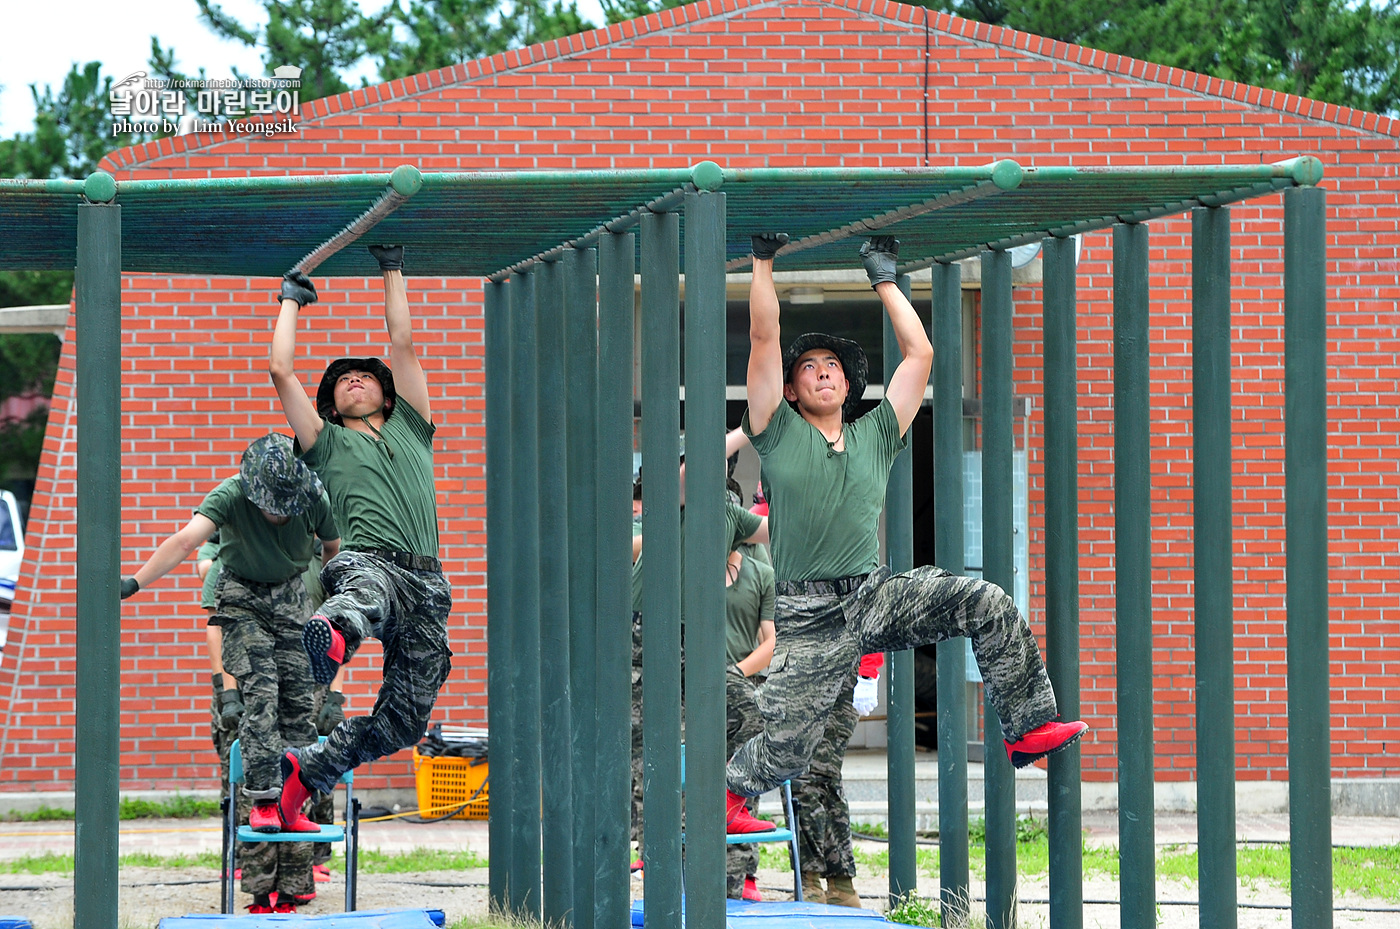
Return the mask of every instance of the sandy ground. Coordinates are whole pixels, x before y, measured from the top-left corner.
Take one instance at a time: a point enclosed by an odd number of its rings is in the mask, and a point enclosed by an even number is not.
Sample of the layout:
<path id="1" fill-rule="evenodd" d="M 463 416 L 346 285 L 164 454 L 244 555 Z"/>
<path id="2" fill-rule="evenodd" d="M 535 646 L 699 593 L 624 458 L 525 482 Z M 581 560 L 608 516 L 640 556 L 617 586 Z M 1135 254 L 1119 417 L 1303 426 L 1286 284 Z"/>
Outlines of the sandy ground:
<path id="1" fill-rule="evenodd" d="M 218 912 L 218 874 L 203 868 L 127 868 L 122 871 L 118 923 L 121 928 L 155 927 L 163 916 Z M 359 909 L 435 907 L 444 910 L 450 923 L 464 916 L 485 914 L 487 870 L 374 875 L 361 874 L 358 898 Z M 26 916 L 37 929 L 59 929 L 72 925 L 73 889 L 71 875 L 0 875 L 0 914 Z M 1287 896 L 1281 889 L 1266 886 L 1240 887 L 1239 929 L 1292 926 Z M 1196 907 L 1182 904 L 1196 900 L 1195 885 L 1164 881 L 1159 886 L 1160 927 L 1195 927 L 1200 924 Z M 1084 882 L 1084 926 L 1088 929 L 1119 926 L 1118 907 L 1097 902 L 1117 899 L 1118 887 L 1114 880 L 1097 878 Z M 1334 926 L 1352 925 L 1400 929 L 1400 907 L 1380 901 L 1343 901 L 1366 909 L 1337 911 Z M 1043 880 L 1023 886 L 1020 925 L 1029 929 L 1049 926 L 1048 888 Z M 318 884 L 318 898 L 298 911 L 310 915 L 343 911 L 344 882 L 337 874 L 330 883 Z M 856 880 L 867 909 L 884 910 L 888 884 L 884 875 L 863 875 Z M 791 899 L 791 873 L 766 869 L 759 874 L 759 885 L 767 900 Z M 920 879 L 920 892 L 929 897 L 937 897 L 937 883 L 926 877 Z M 641 896 L 643 881 L 633 880 L 634 894 Z M 974 899 L 983 889 L 974 883 Z M 249 898 L 238 895 L 240 908 Z"/>
<path id="2" fill-rule="evenodd" d="M 153 929 L 164 916 L 219 912 L 219 873 L 211 868 L 127 868 L 120 873 L 119 922 L 120 929 Z M 485 869 L 396 874 L 360 873 L 358 908 L 434 908 L 444 910 L 449 922 L 485 912 L 487 870 Z M 24 916 L 38 929 L 67 929 L 73 921 L 73 875 L 53 873 L 40 875 L 0 874 L 0 915 Z M 421 846 L 473 849 L 485 856 L 485 824 L 456 821 L 427 827 L 385 823 L 365 826 L 363 846 L 393 853 Z M 179 822 L 146 822 L 123 829 L 122 851 L 158 851 L 165 855 L 218 847 L 218 827 Z M 1238 929 L 1292 926 L 1286 891 L 1263 882 L 1254 886 L 1240 884 Z M 0 824 L 0 859 L 11 859 L 73 841 L 52 824 L 6 824 Z M 1158 888 L 1160 927 L 1195 927 L 1200 924 L 1196 885 L 1163 879 Z M 1400 904 L 1377 900 L 1338 899 L 1333 925 L 1400 929 Z M 1116 880 L 1097 875 L 1083 883 L 1085 929 L 1105 929 L 1120 925 L 1116 901 L 1119 890 Z M 1044 878 L 1025 882 L 1021 888 L 1020 926 L 1032 929 L 1049 926 L 1048 885 Z M 344 910 L 344 879 L 336 873 L 330 883 L 317 884 L 318 898 L 298 911 L 305 914 L 335 913 Z M 885 910 L 888 879 L 884 873 L 865 873 L 855 881 L 868 909 Z M 759 886 L 768 900 L 791 899 L 792 875 L 788 870 L 766 869 L 759 874 Z M 1371 823 L 1374 844 L 1390 843 L 1400 819 Z M 921 874 L 918 890 L 926 898 L 937 899 L 937 879 Z M 1366 824 L 1335 822 L 1336 834 L 1358 834 Z M 644 881 L 639 876 L 632 881 L 634 898 L 643 895 Z M 872 853 L 884 847 L 876 843 L 857 843 Z M 971 890 L 975 902 L 984 890 L 975 880 Z M 239 893 L 237 900 L 240 914 L 250 898 Z"/>

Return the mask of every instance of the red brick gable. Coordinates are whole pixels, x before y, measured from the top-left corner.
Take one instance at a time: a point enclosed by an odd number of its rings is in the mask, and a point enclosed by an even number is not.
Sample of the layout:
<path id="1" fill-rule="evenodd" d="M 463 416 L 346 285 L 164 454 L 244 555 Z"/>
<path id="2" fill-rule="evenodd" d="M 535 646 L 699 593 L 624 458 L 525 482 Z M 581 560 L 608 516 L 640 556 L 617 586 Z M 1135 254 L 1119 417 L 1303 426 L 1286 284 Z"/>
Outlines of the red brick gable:
<path id="1" fill-rule="evenodd" d="M 1393 530 L 1400 513 L 1395 417 L 1375 415 L 1400 401 L 1400 360 L 1395 333 L 1399 157 L 1393 120 L 1161 67 L 879 0 L 699 3 L 578 36 L 308 104 L 295 138 L 187 136 L 113 153 L 103 165 L 122 178 L 382 172 L 407 161 L 430 171 L 624 168 L 686 165 L 709 157 L 726 166 L 905 166 L 930 163 L 982 164 L 1006 156 L 1028 165 L 1158 165 L 1266 161 L 1313 153 L 1326 164 L 1329 205 L 1334 772 L 1340 777 L 1396 776 L 1393 683 L 1400 669 L 1395 610 L 1400 571 Z M 273 281 L 128 275 L 124 281 L 124 566 L 131 571 L 229 469 L 238 449 L 264 430 L 284 427 L 264 374 Z M 1285 775 L 1282 446 L 1282 204 L 1273 198 L 1234 207 L 1237 714 L 1240 777 L 1282 779 Z M 1189 222 L 1175 217 L 1152 224 L 1155 585 L 1159 778 L 1191 779 L 1194 768 L 1191 565 Z M 31 531 L 35 535 L 0 677 L 0 791 L 71 786 L 73 428 L 69 353 L 54 403 Z M 484 721 L 484 504 L 479 281 L 411 278 L 426 369 L 443 394 L 438 459 L 444 555 L 457 594 L 452 644 L 459 657 L 437 718 Z M 1080 278 L 1082 708 L 1095 729 L 1084 748 L 1086 778 L 1111 779 L 1114 765 L 1111 254 L 1107 232 L 1086 236 Z M 124 787 L 212 785 L 204 706 L 208 681 L 192 575 L 185 569 L 123 606 Z M 303 326 L 303 380 L 337 354 L 383 349 L 376 282 L 330 278 Z M 1041 394 L 1038 287 L 1017 289 L 1016 392 Z M 1043 524 L 1032 516 L 1032 625 L 1043 628 Z M 352 670 L 351 712 L 368 707 L 378 675 L 371 655 Z M 402 758 L 377 765 L 367 783 L 410 783 Z M 1033 514 L 1043 489 L 1038 414 L 1031 439 Z M 928 29 L 928 136 L 924 135 L 925 22 Z M 464 217 L 463 222 L 509 222 L 509 216 Z"/>

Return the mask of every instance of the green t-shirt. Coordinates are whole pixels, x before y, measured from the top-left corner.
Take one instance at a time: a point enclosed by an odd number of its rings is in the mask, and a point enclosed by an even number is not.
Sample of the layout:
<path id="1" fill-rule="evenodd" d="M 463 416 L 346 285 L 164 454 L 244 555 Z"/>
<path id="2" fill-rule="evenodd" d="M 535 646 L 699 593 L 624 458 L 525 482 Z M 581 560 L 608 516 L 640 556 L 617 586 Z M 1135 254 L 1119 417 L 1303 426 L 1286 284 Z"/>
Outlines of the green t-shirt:
<path id="1" fill-rule="evenodd" d="M 786 403 L 780 403 L 763 433 L 752 435 L 747 410 L 742 425 L 761 461 L 765 496 L 770 504 L 769 527 L 775 576 L 778 580 L 811 580 L 840 578 L 869 572 L 879 565 L 878 525 L 891 464 L 908 442 L 901 434 L 896 414 L 887 399 L 845 428 L 845 451 L 835 453 L 822 434 Z"/>
<path id="2" fill-rule="evenodd" d="M 750 551 L 758 546 L 745 545 L 740 547 L 744 554 L 740 566 L 738 578 L 726 590 L 726 604 L 727 622 L 725 639 L 727 662 L 732 665 L 747 658 L 757 646 L 760 623 L 774 619 L 775 591 L 773 569 L 750 555 Z"/>
<path id="3" fill-rule="evenodd" d="M 440 553 L 433 467 L 432 438 L 436 429 L 410 404 L 400 399 L 381 429 L 382 442 L 369 434 L 324 421 L 322 430 L 312 448 L 300 452 L 304 461 L 317 472 L 330 494 L 332 509 L 342 530 L 344 548 L 386 550 L 435 557 Z"/>
<path id="4" fill-rule="evenodd" d="M 212 560 L 213 562 L 202 583 L 200 604 L 202 608 L 212 610 L 217 608 L 217 586 L 221 568 L 219 557 L 220 542 L 207 541 L 197 550 L 196 557 L 197 562 Z"/>
<path id="5" fill-rule="evenodd" d="M 726 555 L 736 549 L 739 543 L 757 533 L 762 519 L 736 505 L 725 503 L 725 521 Z M 632 574 L 632 608 L 634 612 L 642 612 L 642 568 L 644 556 L 644 551 L 634 564 Z M 685 509 L 681 510 L 681 536 L 684 540 Z M 682 566 L 681 584 L 684 591 L 684 567 Z M 682 601 L 682 623 L 684 620 L 684 601 Z"/>
<path id="6" fill-rule="evenodd" d="M 280 584 L 303 572 L 313 553 L 313 534 L 328 540 L 338 539 L 339 533 L 331 516 L 330 503 L 325 493 L 304 512 L 279 525 L 269 522 L 261 511 L 244 497 L 240 479 L 236 476 L 222 481 L 205 499 L 195 511 L 213 521 L 220 529 L 219 561 L 221 568 L 250 581 L 271 584 Z"/>

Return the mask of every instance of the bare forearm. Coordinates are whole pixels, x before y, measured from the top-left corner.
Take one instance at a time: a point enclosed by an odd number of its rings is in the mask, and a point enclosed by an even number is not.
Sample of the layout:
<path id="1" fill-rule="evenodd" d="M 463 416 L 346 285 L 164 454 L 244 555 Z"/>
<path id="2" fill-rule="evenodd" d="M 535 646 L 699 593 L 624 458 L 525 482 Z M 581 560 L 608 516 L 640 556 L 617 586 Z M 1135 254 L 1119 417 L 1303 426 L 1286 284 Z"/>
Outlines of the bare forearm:
<path id="1" fill-rule="evenodd" d="M 739 669 L 747 678 L 767 668 L 771 661 L 775 645 L 775 637 L 760 643 L 748 657 L 736 664 Z"/>
<path id="2" fill-rule="evenodd" d="M 155 551 L 141 568 L 137 570 L 134 577 L 143 589 L 162 577 L 190 556 L 203 540 L 183 531 L 168 537 Z"/>
<path id="3" fill-rule="evenodd" d="M 269 361 L 269 371 L 274 383 L 286 379 L 295 382 L 295 357 L 298 320 L 300 307 L 294 300 L 284 299 L 281 303 L 274 331 Z"/>
<path id="4" fill-rule="evenodd" d="M 885 307 L 903 358 L 926 356 L 932 358 L 933 348 L 922 323 L 913 307 L 898 286 L 893 283 L 880 283 L 875 288 Z"/>
<path id="5" fill-rule="evenodd" d="M 779 339 L 779 328 L 780 309 L 773 278 L 773 260 L 754 259 L 750 293 L 750 340 Z"/>
<path id="6" fill-rule="evenodd" d="M 400 270 L 383 271 L 385 294 L 385 320 L 392 351 L 397 352 L 403 350 L 413 353 L 413 339 L 411 313 L 407 297 L 405 278 Z"/>

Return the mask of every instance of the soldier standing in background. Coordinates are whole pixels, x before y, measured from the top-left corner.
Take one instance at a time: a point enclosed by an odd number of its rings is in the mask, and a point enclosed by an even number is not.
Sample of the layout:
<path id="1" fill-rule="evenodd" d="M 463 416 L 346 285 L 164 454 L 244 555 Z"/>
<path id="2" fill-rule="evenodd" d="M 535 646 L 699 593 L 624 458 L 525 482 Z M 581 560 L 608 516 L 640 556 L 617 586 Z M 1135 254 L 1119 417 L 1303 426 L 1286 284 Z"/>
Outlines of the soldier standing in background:
<path id="1" fill-rule="evenodd" d="M 244 451 L 239 474 L 220 483 L 204 499 L 187 525 L 165 540 L 137 572 L 121 582 L 123 600 L 170 571 L 217 531 L 221 538 L 215 612 L 209 623 L 222 627 L 222 666 L 238 685 L 244 707 L 237 730 L 245 768 L 244 798 L 252 802 L 246 821 L 257 832 L 278 832 L 281 828 L 277 799 L 281 791 L 279 759 L 285 745 L 307 745 L 314 741 L 312 679 L 300 635 L 311 611 L 302 574 L 313 553 L 313 539 L 319 536 L 329 556 L 339 549 L 339 533 L 330 514 L 330 503 L 315 474 L 294 456 L 291 439 L 275 432 L 257 440 Z M 253 896 L 250 913 L 295 912 L 295 899 L 314 897 L 311 843 L 260 843 L 244 848 L 242 856 L 242 889 Z"/>

